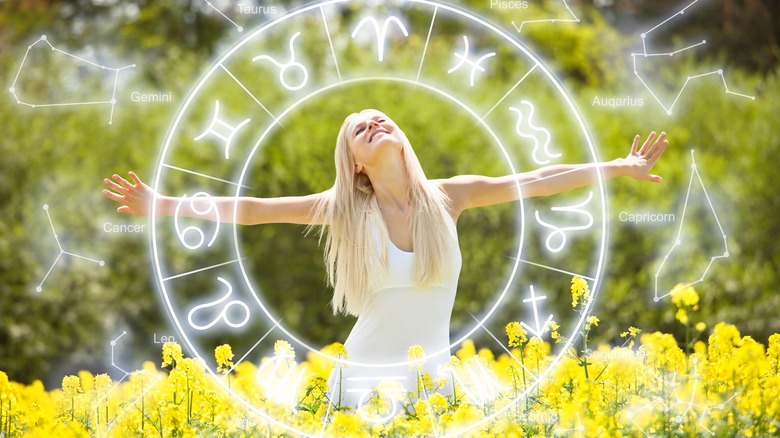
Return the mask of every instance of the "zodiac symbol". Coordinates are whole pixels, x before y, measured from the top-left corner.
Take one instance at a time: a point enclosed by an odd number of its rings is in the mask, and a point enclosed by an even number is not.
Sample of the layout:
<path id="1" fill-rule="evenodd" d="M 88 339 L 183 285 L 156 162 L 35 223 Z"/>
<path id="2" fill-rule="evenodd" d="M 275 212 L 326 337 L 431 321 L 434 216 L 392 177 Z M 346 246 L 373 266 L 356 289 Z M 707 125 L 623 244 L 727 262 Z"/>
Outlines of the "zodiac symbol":
<path id="1" fill-rule="evenodd" d="M 566 232 L 571 231 L 583 230 L 590 228 L 594 222 L 593 217 L 587 210 L 580 209 L 591 201 L 594 193 L 590 191 L 586 200 L 578 204 L 572 206 L 562 207 L 552 207 L 551 211 L 558 211 L 576 213 L 584 215 L 588 218 L 588 223 L 582 226 L 560 227 L 547 223 L 540 218 L 539 210 L 536 210 L 535 215 L 537 221 L 540 225 L 553 230 L 548 236 L 545 243 L 548 250 L 555 253 L 560 252 L 564 247 L 567 241 Z M 550 242 L 557 236 L 560 240 L 559 244 L 554 246 Z"/>
<path id="2" fill-rule="evenodd" d="M 493 400 L 503 391 L 511 390 L 510 387 L 501 385 L 496 378 L 482 363 L 478 357 L 473 357 L 465 362 L 462 367 L 465 371 L 457 369 L 450 364 L 445 365 L 443 370 L 452 372 L 453 382 L 457 382 L 466 393 L 471 401 L 480 406 Z"/>
<path id="3" fill-rule="evenodd" d="M 397 397 L 393 397 L 393 394 L 400 394 L 401 397 L 407 391 L 402 385 L 390 387 L 379 385 L 376 389 L 377 393 L 382 395 L 391 401 L 391 405 L 392 409 L 390 413 L 382 417 L 378 418 L 368 415 L 364 410 L 365 405 L 375 389 L 371 387 L 351 388 L 346 390 L 349 393 L 361 393 L 358 405 L 358 411 L 365 420 L 378 423 L 383 423 L 392 418 L 397 413 Z M 379 383 L 383 382 L 402 381 L 406 380 L 406 376 L 385 376 L 381 377 L 351 377 L 347 378 L 348 382 L 362 381 L 369 382 L 373 381 Z"/>
<path id="4" fill-rule="evenodd" d="M 523 112 L 517 108 L 513 107 L 508 108 L 511 111 L 516 112 L 518 116 L 518 120 L 516 124 L 516 132 L 520 137 L 529 138 L 535 143 L 532 152 L 532 158 L 535 163 L 542 165 L 549 164 L 550 160 L 545 160 L 537 158 L 537 154 L 541 144 L 540 139 L 544 138 L 542 149 L 547 156 L 551 158 L 557 158 L 561 156 L 561 153 L 553 154 L 548 149 L 551 137 L 550 133 L 547 129 L 535 126 L 532 121 L 535 109 L 533 104 L 526 100 L 522 100 L 521 105 L 527 106 L 527 117 L 523 118 Z M 528 134 L 524 132 L 531 132 L 536 134 Z"/>
<path id="5" fill-rule="evenodd" d="M 388 28 L 389 28 L 390 23 L 395 23 L 405 37 L 409 37 L 407 30 L 401 21 L 396 16 L 390 16 L 389 18 L 385 19 L 381 31 L 378 22 L 374 17 L 366 17 L 361 20 L 351 34 L 353 40 L 365 23 L 371 23 L 376 33 L 378 49 L 378 60 L 382 63 L 384 56 L 384 45 Z"/>
<path id="6" fill-rule="evenodd" d="M 233 328 L 238 328 L 244 326 L 248 321 L 250 317 L 250 312 L 249 308 L 244 302 L 237 300 L 233 300 L 225 304 L 218 316 L 208 324 L 204 325 L 196 324 L 193 320 L 193 315 L 200 310 L 209 307 L 215 307 L 228 299 L 231 295 L 233 291 L 232 285 L 221 277 L 217 277 L 218 280 L 227 286 L 228 290 L 225 296 L 215 301 L 202 304 L 194 307 L 188 314 L 188 322 L 195 330 L 207 330 L 217 324 L 220 320 L 224 321 L 227 325 Z M 235 323 L 231 321 L 227 313 L 229 308 L 236 305 L 242 307 L 245 315 L 241 322 Z"/>
<path id="7" fill-rule="evenodd" d="M 207 135 L 212 134 L 216 137 L 224 141 L 225 141 L 225 159 L 229 159 L 229 149 L 232 141 L 237 131 L 246 124 L 250 122 L 249 117 L 235 127 L 218 118 L 219 110 L 219 100 L 215 100 L 215 112 L 211 123 L 207 129 L 198 136 L 194 138 L 194 141 L 199 141 Z M 215 130 L 215 126 L 219 126 L 230 132 L 226 136 Z"/>
<path id="8" fill-rule="evenodd" d="M 531 327 L 523 322 L 520 324 L 526 328 L 526 329 L 537 337 L 541 338 L 546 331 L 549 324 L 553 317 L 551 313 L 544 323 L 540 327 L 537 306 L 536 301 L 546 300 L 546 296 L 542 296 L 536 297 L 534 291 L 533 284 L 530 287 L 530 298 L 523 299 L 523 303 L 532 303 L 535 325 L 535 329 Z"/>
<path id="9" fill-rule="evenodd" d="M 198 192 L 189 199 L 190 205 L 190 209 L 199 216 L 205 216 L 213 210 L 216 216 L 215 220 L 216 226 L 213 236 L 206 247 L 211 247 L 219 233 L 220 216 L 216 204 L 209 194 L 204 192 Z M 175 218 L 174 223 L 176 232 L 180 240 L 185 247 L 191 250 L 200 248 L 205 240 L 205 234 L 199 227 L 195 226 L 186 227 L 183 231 L 180 229 L 178 220 L 179 216 L 180 208 L 187 198 L 185 194 L 178 203 L 175 210 Z M 195 200 L 200 197 L 205 197 L 209 202 L 208 208 L 204 210 L 198 210 Z M 186 241 L 186 235 L 189 233 L 195 233 L 198 237 L 197 243 L 191 244 Z"/>
<path id="10" fill-rule="evenodd" d="M 266 397 L 280 404 L 288 404 L 291 409 L 295 409 L 298 400 L 296 396 L 306 371 L 305 368 L 294 362 L 294 355 L 290 354 L 282 354 L 272 358 L 261 365 L 258 370 L 256 376 L 256 382 L 261 386 L 265 387 Z M 280 371 L 285 373 L 280 377 Z M 289 362 L 293 362 L 291 366 Z"/>
<path id="11" fill-rule="evenodd" d="M 484 72 L 487 71 L 480 64 L 487 59 L 496 55 L 496 52 L 491 52 L 482 56 L 475 61 L 468 60 L 467 58 L 469 54 L 469 44 L 467 36 L 463 35 L 464 46 L 464 54 L 454 53 L 455 56 L 461 60 L 448 71 L 448 75 L 457 70 L 465 63 L 467 63 L 472 66 L 469 85 L 474 88 L 474 79 L 477 70 Z"/>
<path id="12" fill-rule="evenodd" d="M 276 67 L 280 68 L 279 75 L 279 79 L 283 86 L 289 90 L 296 91 L 302 88 L 306 85 L 308 78 L 308 72 L 304 65 L 295 61 L 294 41 L 302 32 L 296 32 L 291 38 L 289 42 L 290 60 L 284 64 L 267 55 L 262 55 L 254 57 L 251 62 L 255 62 L 261 60 L 268 60 L 273 63 Z M 289 68 L 294 68 L 299 70 L 303 76 L 298 85 L 289 85 L 285 79 L 285 75 L 288 71 Z"/>

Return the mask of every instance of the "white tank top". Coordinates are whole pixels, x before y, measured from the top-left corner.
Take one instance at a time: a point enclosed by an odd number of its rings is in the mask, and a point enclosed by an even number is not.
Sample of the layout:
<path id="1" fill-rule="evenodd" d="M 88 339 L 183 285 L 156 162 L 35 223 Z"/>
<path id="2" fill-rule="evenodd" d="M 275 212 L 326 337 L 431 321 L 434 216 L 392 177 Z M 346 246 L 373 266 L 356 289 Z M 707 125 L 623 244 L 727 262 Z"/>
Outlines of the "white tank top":
<path id="1" fill-rule="evenodd" d="M 370 293 L 352 330 L 344 344 L 352 364 L 342 369 L 340 379 L 337 370 L 330 377 L 331 396 L 334 403 L 338 402 L 340 389 L 342 405 L 358 406 L 369 399 L 371 391 L 382 381 L 398 382 L 409 391 L 417 390 L 417 373 L 407 363 L 410 346 L 421 345 L 425 354 L 425 362 L 421 367 L 435 379 L 439 368 L 448 362 L 450 355 L 449 328 L 462 261 L 459 249 L 455 221 L 446 213 L 451 238 L 449 258 L 446 264 L 447 272 L 440 282 L 428 288 L 415 288 L 413 272 L 414 253 L 400 250 L 387 237 L 387 274 L 378 273 L 374 277 Z M 381 221 L 374 229 L 378 248 L 382 248 L 382 236 L 388 236 Z"/>

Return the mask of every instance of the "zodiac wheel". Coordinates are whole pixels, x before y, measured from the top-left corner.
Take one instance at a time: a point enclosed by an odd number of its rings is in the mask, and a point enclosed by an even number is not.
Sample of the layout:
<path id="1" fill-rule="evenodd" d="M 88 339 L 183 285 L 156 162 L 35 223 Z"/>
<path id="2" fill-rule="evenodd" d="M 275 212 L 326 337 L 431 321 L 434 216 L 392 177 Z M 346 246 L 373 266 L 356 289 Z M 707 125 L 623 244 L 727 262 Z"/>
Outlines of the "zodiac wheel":
<path id="1" fill-rule="evenodd" d="M 243 244 L 241 226 L 222 222 L 213 203 L 207 208 L 195 209 L 192 200 L 212 200 L 218 196 L 248 196 L 259 182 L 253 178 L 254 167 L 271 139 L 293 128 L 285 123 L 316 99 L 345 92 L 365 84 L 381 83 L 414 90 L 449 104 L 452 110 L 467 118 L 492 142 L 492 150 L 508 171 L 514 173 L 563 162 L 598 163 L 598 155 L 584 121 L 560 81 L 530 49 L 501 28 L 472 13 L 444 3 L 423 0 L 385 3 L 334 0 L 315 3 L 296 9 L 251 31 L 216 60 L 196 83 L 177 112 L 159 154 L 153 186 L 158 192 L 181 198 L 174 217 L 153 217 L 151 240 L 153 262 L 164 305 L 185 345 L 206 364 L 207 370 L 245 406 L 272 423 L 298 434 L 313 435 L 320 431 L 302 430 L 245 396 L 232 391 L 218 373 L 211 353 L 218 344 L 246 344 L 247 337 L 257 341 L 235 355 L 242 361 L 253 359 L 269 334 L 260 327 L 276 330 L 300 350 L 319 355 L 323 345 L 311 345 L 304 322 L 284 322 L 259 287 Z M 600 173 L 595 184 L 586 190 L 548 199 L 524 199 L 516 204 L 515 247 L 511 254 L 495 254 L 497 262 L 507 266 L 508 278 L 491 301 L 483 304 L 474 322 L 452 337 L 452 349 L 485 330 L 499 316 L 516 318 L 531 335 L 548 339 L 553 319 L 567 337 L 545 369 L 529 370 L 532 383 L 493 416 L 523 400 L 556 365 L 576 338 L 594 301 L 588 300 L 583 312 L 568 317 L 545 312 L 545 305 L 561 291 L 567 291 L 573 275 L 582 278 L 595 295 L 599 288 L 606 251 L 606 189 Z M 179 216 L 181 207 L 192 208 L 202 219 Z M 279 399 L 284 405 L 291 396 L 289 388 L 275 387 L 274 392 L 287 394 Z M 449 434 L 458 434 L 490 418 L 473 422 Z M 489 382 L 494 394 L 501 395 L 501 382 Z M 555 131 L 545 128 L 555 120 Z"/>

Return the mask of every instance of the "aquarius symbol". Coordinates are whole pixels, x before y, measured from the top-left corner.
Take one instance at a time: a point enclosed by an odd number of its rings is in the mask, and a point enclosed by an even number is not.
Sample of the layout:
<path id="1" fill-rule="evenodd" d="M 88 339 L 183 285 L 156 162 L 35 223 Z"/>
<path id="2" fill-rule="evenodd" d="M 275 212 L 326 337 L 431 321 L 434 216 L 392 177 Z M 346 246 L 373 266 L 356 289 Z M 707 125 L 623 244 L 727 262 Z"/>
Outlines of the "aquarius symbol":
<path id="1" fill-rule="evenodd" d="M 295 409 L 297 402 L 297 393 L 305 373 L 306 369 L 294 362 L 294 355 L 290 354 L 282 354 L 272 358 L 261 365 L 258 370 L 256 376 L 256 382 L 260 385 L 265 387 L 265 393 L 266 397 L 280 404 L 288 404 L 291 409 Z M 288 362 L 293 362 L 292 367 Z M 280 371 L 284 373 L 280 377 Z"/>
<path id="2" fill-rule="evenodd" d="M 632 53 L 634 75 L 635 75 L 652 96 L 664 109 L 668 115 L 671 115 L 674 108 L 686 88 L 691 81 L 714 75 L 718 75 L 723 85 L 725 93 L 753 100 L 756 100 L 755 96 L 748 95 L 731 91 L 726 82 L 723 69 L 716 70 L 692 76 L 688 76 L 675 98 L 668 107 L 661 100 L 646 81 L 641 77 L 638 62 L 639 60 L 656 57 L 672 57 L 678 54 L 698 47 L 706 44 L 706 40 L 701 41 L 674 51 L 666 52 L 648 52 L 647 42 L 647 38 L 653 32 L 666 24 L 676 18 L 684 15 L 687 10 L 700 0 L 693 0 L 692 2 L 670 17 L 647 31 L 640 34 L 642 45 L 642 52 Z"/>
<path id="3" fill-rule="evenodd" d="M 491 52 L 482 56 L 475 61 L 468 60 L 469 50 L 469 44 L 467 36 L 463 34 L 464 46 L 464 54 L 454 53 L 455 56 L 460 59 L 460 62 L 448 70 L 448 75 L 459 69 L 465 62 L 472 66 L 470 77 L 470 86 L 474 88 L 474 79 L 477 70 L 484 72 L 487 71 L 480 64 L 487 59 L 496 55 L 496 52 Z"/>
<path id="4" fill-rule="evenodd" d="M 276 66 L 280 68 L 279 75 L 279 79 L 283 86 L 289 90 L 296 91 L 302 88 L 306 85 L 308 78 L 308 72 L 304 65 L 295 61 L 294 41 L 302 32 L 296 32 L 291 38 L 289 42 L 290 60 L 284 64 L 267 55 L 262 55 L 254 57 L 251 62 L 255 62 L 261 60 L 268 60 Z M 297 69 L 301 72 L 303 77 L 298 85 L 289 85 L 285 79 L 285 75 L 290 67 Z"/>
<path id="5" fill-rule="evenodd" d="M 408 32 L 403 23 L 395 16 L 389 16 L 384 22 L 381 31 L 378 22 L 374 17 L 366 17 L 361 20 L 351 34 L 351 38 L 354 39 L 364 24 L 371 23 L 375 31 L 377 37 L 378 53 L 378 60 L 383 63 L 384 53 L 384 45 L 387 33 L 390 23 L 395 23 L 405 37 L 408 37 Z"/>
<path id="6" fill-rule="evenodd" d="M 235 328 L 244 326 L 248 321 L 250 317 L 250 311 L 248 306 L 243 302 L 239 300 L 233 300 L 225 304 L 218 316 L 208 324 L 204 325 L 196 324 L 193 320 L 193 315 L 200 310 L 209 307 L 214 307 L 227 300 L 231 295 L 233 291 L 232 285 L 222 277 L 218 277 L 218 280 L 227 286 L 228 290 L 226 295 L 215 301 L 202 304 L 194 307 L 188 314 L 188 322 L 195 330 L 208 330 L 222 320 L 230 327 Z M 231 321 L 227 313 L 229 308 L 236 305 L 242 307 L 246 317 L 240 322 L 236 323 Z"/>
<path id="7" fill-rule="evenodd" d="M 545 242 L 547 249 L 554 253 L 560 252 L 564 247 L 567 240 L 566 233 L 570 231 L 584 230 L 590 228 L 594 223 L 593 216 L 587 211 L 580 208 L 592 201 L 593 193 L 594 192 L 590 191 L 586 200 L 578 204 L 572 206 L 562 207 L 552 207 L 551 211 L 558 211 L 576 213 L 584 215 L 588 218 L 588 223 L 582 226 L 560 227 L 547 223 L 540 218 L 539 210 L 536 210 L 535 215 L 537 221 L 540 225 L 553 230 L 548 236 Z M 551 242 L 556 237 L 561 240 L 558 245 L 552 245 Z"/>
<path id="8" fill-rule="evenodd" d="M 225 159 L 229 159 L 229 148 L 234 137 L 238 130 L 250 121 L 249 117 L 235 127 L 224 121 L 219 118 L 219 100 L 215 100 L 215 112 L 211 123 L 207 129 L 198 136 L 194 138 L 194 141 L 199 141 L 207 135 L 212 134 L 216 137 L 224 141 L 225 141 Z M 223 135 L 215 129 L 215 125 L 225 129 L 229 132 L 227 135 Z"/>
<path id="9" fill-rule="evenodd" d="M 527 107 L 527 117 L 523 118 L 523 112 L 516 107 L 510 107 L 509 110 L 517 113 L 518 119 L 515 129 L 517 134 L 521 137 L 533 140 L 534 144 L 532 152 L 532 158 L 534 162 L 541 165 L 545 165 L 550 163 L 550 159 L 539 159 L 537 154 L 540 148 L 540 144 L 545 155 L 551 158 L 556 158 L 561 157 L 561 153 L 553 154 L 548 149 L 551 137 L 550 133 L 547 129 L 535 126 L 532 120 L 534 115 L 535 107 L 530 101 L 522 100 L 521 105 Z M 527 133 L 525 132 L 531 132 L 536 134 Z"/>

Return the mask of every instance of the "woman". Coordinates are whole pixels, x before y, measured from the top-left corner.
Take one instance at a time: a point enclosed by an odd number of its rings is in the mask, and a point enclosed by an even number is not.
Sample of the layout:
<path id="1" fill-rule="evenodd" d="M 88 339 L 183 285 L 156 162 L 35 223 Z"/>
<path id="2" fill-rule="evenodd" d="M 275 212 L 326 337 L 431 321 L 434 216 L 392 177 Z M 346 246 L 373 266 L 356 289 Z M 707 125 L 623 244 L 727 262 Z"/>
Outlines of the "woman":
<path id="1" fill-rule="evenodd" d="M 595 165 L 555 165 L 524 173 L 499 177 L 463 175 L 441 180 L 427 180 L 410 143 L 400 128 L 384 113 L 371 109 L 349 115 L 341 126 L 335 149 L 336 180 L 332 188 L 324 192 L 300 197 L 258 198 L 213 198 L 223 221 L 249 225 L 269 223 L 288 223 L 328 226 L 324 251 L 330 284 L 334 289 L 332 304 L 335 313 L 345 312 L 359 317 L 345 344 L 350 364 L 331 378 L 332 402 L 361 406 L 370 394 L 370 388 L 385 380 L 396 380 L 408 390 L 416 389 L 416 373 L 406 362 L 410 347 L 420 345 L 425 353 L 423 370 L 434 375 L 449 358 L 449 326 L 461 264 L 456 228 L 457 219 L 464 210 L 517 200 L 521 197 L 548 196 L 590 184 L 598 179 Z M 117 175 L 103 181 L 111 190 L 103 190 L 105 196 L 122 204 L 116 211 L 141 216 L 149 216 L 152 201 L 157 201 L 157 214 L 173 216 L 179 199 L 159 195 L 131 172 L 132 183 Z M 628 157 L 598 164 L 605 178 L 624 175 L 640 180 L 660 182 L 660 177 L 649 173 L 668 145 L 665 132 L 658 136 L 653 132 L 639 148 L 640 137 L 636 135 Z M 178 215 L 201 217 L 193 211 L 182 208 Z M 205 211 L 209 201 L 194 210 Z"/>

